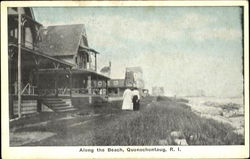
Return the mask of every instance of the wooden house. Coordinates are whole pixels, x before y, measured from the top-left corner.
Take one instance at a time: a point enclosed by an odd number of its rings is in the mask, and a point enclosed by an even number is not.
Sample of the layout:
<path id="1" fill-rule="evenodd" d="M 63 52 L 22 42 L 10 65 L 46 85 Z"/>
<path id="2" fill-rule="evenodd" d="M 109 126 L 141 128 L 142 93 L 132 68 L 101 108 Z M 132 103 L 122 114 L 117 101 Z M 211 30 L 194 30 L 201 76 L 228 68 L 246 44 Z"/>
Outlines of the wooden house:
<path id="1" fill-rule="evenodd" d="M 126 68 L 125 79 L 125 85 L 129 87 L 136 87 L 140 89 L 143 89 L 144 87 L 143 72 L 141 67 L 128 67 Z"/>
<path id="2" fill-rule="evenodd" d="M 75 25 L 53 26 L 45 28 L 43 25 L 36 21 L 31 8 L 19 8 L 19 14 L 18 13 L 18 8 L 11 7 L 13 8 L 8 8 L 8 56 L 9 84 L 9 100 L 10 118 L 15 117 L 20 111 L 20 114 L 28 114 L 42 111 L 44 105 L 49 107 L 53 111 L 62 111 L 75 110 L 72 104 L 73 97 L 82 97 L 82 100 L 87 100 L 87 103 L 92 103 L 95 96 L 96 97 L 105 96 L 107 92 L 107 80 L 110 78 L 97 73 L 97 63 L 96 56 L 98 52 L 88 47 L 88 43 L 84 25 Z M 21 94 L 21 109 L 18 109 L 17 103 L 19 91 Z M 21 41 L 18 45 L 18 28 L 21 24 Z M 21 78 L 21 88 L 17 90 L 18 82 Z M 19 67 L 18 62 L 18 58 L 21 62 Z M 21 22 L 18 17 L 18 15 L 20 15 Z M 21 77 L 17 76 L 20 72 Z M 21 56 L 19 57 L 19 52 Z"/>
<path id="3" fill-rule="evenodd" d="M 108 81 L 108 92 L 109 96 L 114 97 L 119 97 L 123 96 L 123 94 L 126 88 L 129 88 L 127 87 L 126 87 L 125 83 L 125 79 L 112 79 Z"/>
<path id="4" fill-rule="evenodd" d="M 65 61 L 60 60 L 52 57 L 40 51 L 38 45 L 40 40 L 39 31 L 43 26 L 36 21 L 31 8 L 19 8 L 20 14 L 20 23 L 18 17 L 18 8 L 10 7 L 8 10 L 8 53 L 9 87 L 9 107 L 10 117 L 13 117 L 17 115 L 19 111 L 18 108 L 18 94 L 20 91 L 21 97 L 21 107 L 20 114 L 27 114 L 34 113 L 40 111 L 39 103 L 39 99 L 37 89 L 39 79 L 36 73 L 39 69 L 50 68 L 54 68 L 55 65 L 59 65 L 59 68 L 68 69 L 72 68 L 73 65 Z M 20 43 L 18 46 L 18 29 L 19 23 L 21 26 L 21 32 Z M 19 70 L 21 75 L 20 77 L 21 81 L 20 83 L 21 87 L 18 90 L 18 72 Z M 18 51 L 20 47 L 20 58 L 21 64 L 18 68 Z"/>
<path id="5" fill-rule="evenodd" d="M 97 56 L 98 52 L 88 46 L 88 42 L 86 33 L 85 28 L 83 24 L 77 24 L 75 25 L 67 25 L 49 26 L 45 28 L 40 31 L 41 39 L 42 39 L 39 44 L 39 49 L 46 54 L 57 59 L 67 62 L 73 65 L 72 69 L 68 70 L 58 68 L 52 69 L 40 69 L 38 73 L 41 79 L 48 82 L 42 82 L 40 86 L 40 90 L 42 95 L 48 95 L 53 94 L 57 96 L 61 96 L 82 97 L 89 94 L 96 95 L 105 95 L 107 85 L 107 81 L 109 78 L 101 74 L 97 73 Z"/>
<path id="6" fill-rule="evenodd" d="M 152 96 L 164 96 L 164 87 L 158 87 L 154 86 L 156 87 L 152 87 Z"/>
<path id="7" fill-rule="evenodd" d="M 125 78 L 123 79 L 111 79 L 108 83 L 108 91 L 110 96 L 115 97 L 121 97 L 123 94 L 125 90 L 125 89 L 130 88 L 130 89 L 135 87 L 138 88 L 142 96 L 147 96 L 148 94 L 148 90 L 144 88 L 143 72 L 141 68 L 142 67 L 127 67 L 126 69 Z"/>

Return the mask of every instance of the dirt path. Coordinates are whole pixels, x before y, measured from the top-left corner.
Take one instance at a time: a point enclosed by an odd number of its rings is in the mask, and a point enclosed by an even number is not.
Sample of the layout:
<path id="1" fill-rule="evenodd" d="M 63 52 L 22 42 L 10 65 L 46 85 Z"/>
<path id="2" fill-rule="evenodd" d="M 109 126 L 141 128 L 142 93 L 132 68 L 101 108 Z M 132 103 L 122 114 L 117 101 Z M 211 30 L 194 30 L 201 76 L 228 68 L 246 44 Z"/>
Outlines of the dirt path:
<path id="1" fill-rule="evenodd" d="M 103 128 L 108 126 L 112 127 L 113 124 L 117 124 L 115 121 L 120 118 L 127 118 L 123 116 L 127 116 L 130 118 L 136 115 L 132 115 L 139 112 L 127 111 L 121 111 L 119 107 L 109 107 L 107 108 L 100 108 L 94 111 L 90 110 L 89 114 L 84 111 L 84 113 L 78 112 L 62 115 L 58 117 L 47 117 L 50 119 L 32 123 L 18 124 L 12 127 L 10 131 L 10 145 L 14 146 L 66 146 L 93 145 L 95 133 Z M 150 101 L 145 101 L 147 102 L 142 103 L 142 107 L 146 108 L 146 107 Z"/>
<path id="2" fill-rule="evenodd" d="M 26 145 L 24 146 L 39 145 L 43 146 L 58 145 L 62 146 L 65 145 L 75 145 L 79 143 L 79 141 L 86 142 L 86 137 L 89 131 L 95 127 L 99 125 L 99 123 L 104 122 L 108 124 L 109 120 L 110 120 L 111 114 L 107 114 L 99 115 L 101 114 L 83 115 L 83 116 L 75 114 L 71 114 L 71 116 L 51 120 L 37 123 L 33 124 L 28 124 L 20 128 L 16 128 L 15 130 L 10 133 L 10 140 L 11 146 L 17 146 Z"/>

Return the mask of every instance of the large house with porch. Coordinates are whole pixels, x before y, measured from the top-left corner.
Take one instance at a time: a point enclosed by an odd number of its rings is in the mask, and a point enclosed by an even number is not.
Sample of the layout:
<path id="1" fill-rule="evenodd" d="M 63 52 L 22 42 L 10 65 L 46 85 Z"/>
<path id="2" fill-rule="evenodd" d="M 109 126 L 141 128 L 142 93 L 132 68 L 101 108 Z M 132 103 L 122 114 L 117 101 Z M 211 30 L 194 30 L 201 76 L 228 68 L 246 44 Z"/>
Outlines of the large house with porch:
<path id="1" fill-rule="evenodd" d="M 97 57 L 98 52 L 89 47 L 84 24 L 72 25 L 53 26 L 45 27 L 36 21 L 31 8 L 20 8 L 21 16 L 21 23 L 18 17 L 18 9 L 13 7 L 14 8 L 8 8 L 8 46 L 9 92 L 9 107 L 10 117 L 13 118 L 19 113 L 23 115 L 42 111 L 46 108 L 52 111 L 65 111 L 76 110 L 75 105 L 80 102 L 92 103 L 104 98 L 107 94 L 107 82 L 109 78 L 101 74 L 97 73 Z M 21 27 L 21 43 L 18 45 L 18 25 L 21 24 Z M 21 93 L 21 110 L 18 106 L 18 94 Z M 18 56 L 21 51 L 21 66 L 18 62 Z M 18 87 L 18 79 L 20 80 L 21 77 L 21 88 Z M 20 72 L 21 76 L 20 78 L 17 72 Z"/>

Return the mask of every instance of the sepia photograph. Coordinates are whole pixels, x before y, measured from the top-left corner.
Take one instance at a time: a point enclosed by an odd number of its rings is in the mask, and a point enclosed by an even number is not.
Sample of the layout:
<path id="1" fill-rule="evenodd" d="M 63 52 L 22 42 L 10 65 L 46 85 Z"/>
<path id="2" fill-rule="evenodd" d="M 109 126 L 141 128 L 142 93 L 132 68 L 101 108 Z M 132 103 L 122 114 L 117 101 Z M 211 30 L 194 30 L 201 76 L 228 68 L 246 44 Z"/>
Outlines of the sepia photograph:
<path id="1" fill-rule="evenodd" d="M 119 153 L 120 157 L 127 153 L 160 153 L 164 156 L 172 151 L 180 153 L 188 147 L 197 146 L 209 146 L 214 147 L 234 146 L 243 147 L 248 146 L 248 125 L 249 89 L 249 75 L 246 71 L 249 62 L 247 49 L 249 45 L 246 41 L 248 29 L 248 24 L 245 20 L 249 11 L 245 3 L 237 5 L 162 5 L 134 5 L 123 3 L 126 5 L 83 5 L 44 5 L 16 5 L 4 3 L 5 15 L 1 15 L 5 20 L 6 37 L 1 37 L 1 44 L 6 48 L 6 52 L 1 51 L 1 59 L 5 59 L 5 65 L 0 72 L 6 83 L 2 83 L 1 92 L 5 94 L 5 104 L 1 103 L 1 107 L 5 109 L 4 119 L 6 126 L 5 132 L 8 147 L 18 149 L 25 148 L 76 147 L 76 153 Z"/>

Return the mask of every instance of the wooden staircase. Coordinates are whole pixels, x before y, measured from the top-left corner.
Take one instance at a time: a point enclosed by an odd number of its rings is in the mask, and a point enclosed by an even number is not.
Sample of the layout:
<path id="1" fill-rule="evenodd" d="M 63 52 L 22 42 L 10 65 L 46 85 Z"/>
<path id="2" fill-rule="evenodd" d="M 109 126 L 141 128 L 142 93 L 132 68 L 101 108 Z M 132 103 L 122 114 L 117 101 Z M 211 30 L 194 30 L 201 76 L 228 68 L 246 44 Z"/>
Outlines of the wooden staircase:
<path id="1" fill-rule="evenodd" d="M 44 98 L 43 100 L 43 104 L 44 104 L 54 111 L 57 112 L 65 112 L 78 110 L 76 108 L 71 105 L 73 104 L 66 103 L 63 99 L 59 98 Z"/>

